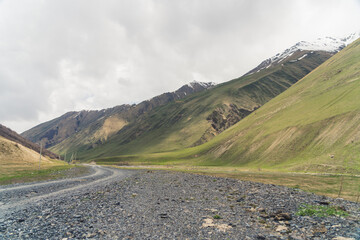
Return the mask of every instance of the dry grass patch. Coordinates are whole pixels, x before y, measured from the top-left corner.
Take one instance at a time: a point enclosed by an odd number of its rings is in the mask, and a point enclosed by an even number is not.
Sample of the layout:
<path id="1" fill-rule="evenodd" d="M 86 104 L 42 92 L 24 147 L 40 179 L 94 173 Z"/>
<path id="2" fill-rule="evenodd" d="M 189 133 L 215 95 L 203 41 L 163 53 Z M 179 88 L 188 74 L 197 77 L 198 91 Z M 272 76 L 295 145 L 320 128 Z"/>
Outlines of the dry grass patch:
<path id="1" fill-rule="evenodd" d="M 0 136 L 0 183 L 14 178 L 23 176 L 32 173 L 32 175 L 38 175 L 33 171 L 39 171 L 39 153 L 36 152 L 19 144 L 4 138 Z M 44 171 L 55 168 L 59 169 L 70 168 L 65 162 L 57 160 L 42 156 L 41 161 L 40 169 Z"/>
<path id="2" fill-rule="evenodd" d="M 108 138 L 109 137 L 116 133 L 129 123 L 128 122 L 121 118 L 119 118 L 115 116 L 111 116 L 105 120 L 103 125 L 94 135 L 95 139 L 98 139 L 106 141 Z"/>

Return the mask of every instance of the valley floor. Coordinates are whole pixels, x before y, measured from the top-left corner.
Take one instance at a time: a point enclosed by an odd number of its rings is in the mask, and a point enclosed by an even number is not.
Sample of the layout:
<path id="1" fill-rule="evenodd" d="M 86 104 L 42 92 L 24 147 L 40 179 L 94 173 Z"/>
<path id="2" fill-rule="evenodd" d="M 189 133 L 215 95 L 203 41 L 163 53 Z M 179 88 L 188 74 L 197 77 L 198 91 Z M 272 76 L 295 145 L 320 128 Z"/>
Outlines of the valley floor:
<path id="1" fill-rule="evenodd" d="M 175 172 L 144 170 L 121 170 L 95 166 L 92 175 L 47 185 L 28 184 L 32 187 L 10 186 L 0 188 L 0 230 L 0 239 L 172 239 L 339 239 L 343 238 L 360 239 L 360 204 L 340 199 L 335 199 L 307 193 L 302 190 L 225 178 Z"/>

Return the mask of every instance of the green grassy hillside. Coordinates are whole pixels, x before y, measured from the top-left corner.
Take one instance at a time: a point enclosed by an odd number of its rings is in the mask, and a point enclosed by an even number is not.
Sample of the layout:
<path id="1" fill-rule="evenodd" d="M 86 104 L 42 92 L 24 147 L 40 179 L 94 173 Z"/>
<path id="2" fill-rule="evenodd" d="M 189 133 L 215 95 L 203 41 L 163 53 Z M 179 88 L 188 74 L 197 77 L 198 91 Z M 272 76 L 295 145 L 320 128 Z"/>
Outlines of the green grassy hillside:
<path id="1" fill-rule="evenodd" d="M 99 162 L 143 162 L 161 164 L 177 164 L 236 166 L 251 168 L 282 169 L 288 171 L 339 172 L 360 172 L 360 40 L 357 40 L 331 58 L 300 81 L 253 113 L 219 135 L 209 142 L 196 147 L 171 152 L 120 156 L 98 159 Z M 231 86 L 235 81 L 229 83 L 229 88 L 218 88 L 224 91 L 233 92 L 239 91 L 239 87 Z M 250 82 L 251 76 L 243 78 L 244 85 Z"/>
<path id="2" fill-rule="evenodd" d="M 81 159 L 89 159 L 110 156 L 171 151 L 196 146 L 208 141 L 249 114 L 255 109 L 259 107 L 288 88 L 330 57 L 332 53 L 322 52 L 298 51 L 281 63 L 259 71 L 219 85 L 211 89 L 194 94 L 182 99 L 155 108 L 123 127 L 119 132 L 100 144 L 94 145 L 91 141 L 85 142 L 88 130 L 82 131 L 51 148 L 51 150 L 61 154 L 77 152 L 77 156 Z M 298 62 L 298 59 L 306 54 L 302 60 Z"/>

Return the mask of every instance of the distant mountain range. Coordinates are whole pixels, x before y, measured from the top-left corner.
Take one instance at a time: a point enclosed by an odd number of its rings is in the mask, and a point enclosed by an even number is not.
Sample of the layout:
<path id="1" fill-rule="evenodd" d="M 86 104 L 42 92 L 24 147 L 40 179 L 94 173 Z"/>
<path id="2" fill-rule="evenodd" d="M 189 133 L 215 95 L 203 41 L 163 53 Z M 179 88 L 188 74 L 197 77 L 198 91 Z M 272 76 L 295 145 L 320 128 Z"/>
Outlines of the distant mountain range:
<path id="1" fill-rule="evenodd" d="M 52 150 L 62 155 L 66 153 L 76 153 L 80 159 L 89 159 L 111 157 L 115 159 L 119 156 L 159 152 L 174 151 L 197 146 L 201 147 L 215 137 L 214 141 L 225 134 L 219 134 L 237 123 L 301 79 L 351 42 L 355 35 L 340 39 L 329 38 L 319 39 L 314 43 L 301 42 L 273 57 L 264 61 L 258 66 L 240 78 L 218 85 L 194 82 L 179 89 L 172 93 L 166 93 L 136 105 L 123 105 L 99 111 L 69 112 L 60 117 L 37 126 L 23 133 L 23 136 L 35 142 L 42 142 Z"/>
<path id="2" fill-rule="evenodd" d="M 214 87 L 215 83 L 204 83 L 194 81 L 185 85 L 173 92 L 168 92 L 155 97 L 149 100 L 144 101 L 138 104 L 129 105 L 127 104 L 121 105 L 106 109 L 89 111 L 85 110 L 78 112 L 69 112 L 55 119 L 37 126 L 23 133 L 22 136 L 34 142 L 41 143 L 48 148 L 53 146 L 63 141 L 68 138 L 73 136 L 86 129 L 87 134 L 89 134 L 92 139 L 91 143 L 96 145 L 105 141 L 114 134 L 115 134 L 130 122 L 131 122 L 155 108 L 184 98 L 189 95 Z"/>

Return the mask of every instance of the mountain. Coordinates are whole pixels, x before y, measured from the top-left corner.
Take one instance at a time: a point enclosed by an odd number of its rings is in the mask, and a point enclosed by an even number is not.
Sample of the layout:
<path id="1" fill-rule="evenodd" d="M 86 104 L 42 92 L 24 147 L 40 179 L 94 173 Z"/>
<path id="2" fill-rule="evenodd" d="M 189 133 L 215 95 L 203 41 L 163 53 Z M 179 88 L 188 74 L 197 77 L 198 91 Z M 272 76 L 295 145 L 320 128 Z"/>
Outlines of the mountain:
<path id="1" fill-rule="evenodd" d="M 360 39 L 359 39 L 335 55 L 290 88 L 235 125 L 216 137 L 211 141 L 200 146 L 177 151 L 164 153 L 132 156 L 121 156 L 99 160 L 100 161 L 146 161 L 160 163 L 182 163 L 204 165 L 219 165 L 240 166 L 248 168 L 260 168 L 290 171 L 360 173 Z"/>
<path id="2" fill-rule="evenodd" d="M 18 174 L 25 170 L 30 170 L 37 169 L 39 165 L 39 146 L 25 139 L 10 129 L 0 124 L 0 177 L 5 177 L 9 175 Z M 58 156 L 44 148 L 42 152 L 41 165 L 41 169 L 56 166 L 63 166 L 66 164 L 64 162 L 54 159 Z"/>
<path id="3" fill-rule="evenodd" d="M 123 128 L 124 126 L 145 114 L 155 108 L 171 102 L 179 100 L 191 94 L 211 88 L 216 84 L 212 83 L 204 83 L 195 81 L 183 86 L 174 92 L 168 92 L 155 97 L 149 100 L 140 103 L 136 105 L 129 105 L 127 104 L 97 111 L 98 110 L 89 111 L 85 110 L 78 112 L 75 111 L 66 113 L 63 115 L 53 120 L 41 124 L 21 134 L 24 137 L 30 140 L 30 141 L 39 143 L 42 142 L 46 148 L 51 147 L 80 132 L 85 131 L 87 135 L 86 139 L 91 138 L 91 143 L 96 145 L 100 143 Z"/>
<path id="4" fill-rule="evenodd" d="M 282 64 L 272 66 L 256 73 L 244 76 L 192 95 L 178 101 L 174 101 L 151 110 L 128 124 L 118 132 L 102 143 L 91 140 L 84 144 L 83 139 L 88 139 L 89 132 L 83 131 L 63 141 L 51 149 L 64 155 L 64 150 L 72 152 L 79 152 L 78 156 L 83 159 L 89 158 L 127 154 L 168 151 L 199 145 L 208 141 L 223 131 L 236 123 L 299 80 L 335 53 L 322 51 L 305 51 L 299 50 L 284 60 Z M 294 61 L 305 54 L 309 54 L 299 61 Z"/>
<path id="5" fill-rule="evenodd" d="M 235 126 L 214 142 L 212 146 L 206 154 L 206 158 L 225 163 L 252 166 L 256 165 L 266 167 L 286 168 L 290 170 L 319 171 L 334 172 L 360 171 L 360 163 L 359 159 L 360 147 L 360 40 L 358 40 L 337 54 L 285 92 L 271 101 L 256 112 Z"/>
<path id="6" fill-rule="evenodd" d="M 184 96 L 174 101 L 165 101 L 150 108 L 140 114 L 134 115 L 130 107 L 122 113 L 111 115 L 96 121 L 82 129 L 74 129 L 72 135 L 66 137 L 57 144 L 52 145 L 51 150 L 61 154 L 76 152 L 80 159 L 87 159 L 121 155 L 171 151 L 199 145 L 207 142 L 251 113 L 298 81 L 334 54 L 343 48 L 347 44 L 345 40 L 338 40 L 343 42 L 337 48 L 315 49 L 301 47 L 309 44 L 301 42 L 286 50 L 282 53 L 269 59 L 273 62 L 266 61 L 240 78 L 218 85 L 207 90 Z M 39 129 L 49 123 L 44 123 L 24 133 L 30 140 L 34 135 L 35 129 Z M 311 44 L 315 47 L 320 44 Z M 129 115 L 134 118 L 126 117 Z"/>
<path id="7" fill-rule="evenodd" d="M 0 136 L 10 141 L 21 145 L 38 153 L 40 153 L 40 146 L 26 139 L 20 135 L 8 128 L 0 124 Z M 55 160 L 59 156 L 50 151 L 46 149 L 42 149 L 42 154 L 50 158 L 54 158 Z"/>
<path id="8" fill-rule="evenodd" d="M 356 32 L 358 33 L 353 33 L 345 37 L 339 38 L 329 37 L 319 38 L 314 41 L 310 42 L 304 41 L 299 42 L 287 49 L 281 53 L 279 53 L 272 57 L 263 61 L 259 66 L 252 70 L 245 75 L 249 75 L 269 67 L 273 65 L 281 64 L 283 60 L 289 57 L 298 51 L 323 51 L 335 53 L 341 50 L 348 45 L 360 37 L 360 32 Z M 299 61 L 303 58 L 307 56 L 305 54 L 297 59 L 293 59 L 292 61 Z"/>

